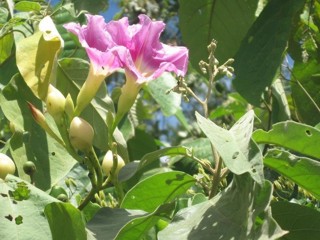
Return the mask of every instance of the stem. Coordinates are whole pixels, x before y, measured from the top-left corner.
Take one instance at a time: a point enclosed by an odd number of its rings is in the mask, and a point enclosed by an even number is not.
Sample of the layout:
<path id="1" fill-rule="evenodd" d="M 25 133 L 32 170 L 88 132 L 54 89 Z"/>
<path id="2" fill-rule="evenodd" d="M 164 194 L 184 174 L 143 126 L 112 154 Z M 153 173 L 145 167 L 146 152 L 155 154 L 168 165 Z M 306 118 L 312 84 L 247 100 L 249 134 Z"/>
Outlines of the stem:
<path id="1" fill-rule="evenodd" d="M 97 181 L 97 189 L 100 189 L 102 185 L 103 178 L 102 175 L 102 170 L 99 161 L 93 148 L 94 147 L 92 147 L 88 154 L 89 160 L 92 165 L 96 175 Z"/>
<path id="2" fill-rule="evenodd" d="M 213 176 L 213 181 L 209 197 L 209 199 L 213 198 L 217 193 L 219 185 L 221 178 L 221 176 L 222 160 L 220 157 L 217 151 L 213 145 L 211 145 L 213 154 L 215 161 L 215 173 Z"/>
<path id="3" fill-rule="evenodd" d="M 97 181 L 95 172 L 93 167 L 90 161 L 90 159 L 87 159 L 86 164 L 88 167 L 89 173 L 89 177 L 92 187 L 89 193 L 81 203 L 78 207 L 79 210 L 83 210 L 83 209 L 91 200 L 94 196 L 97 191 Z"/>

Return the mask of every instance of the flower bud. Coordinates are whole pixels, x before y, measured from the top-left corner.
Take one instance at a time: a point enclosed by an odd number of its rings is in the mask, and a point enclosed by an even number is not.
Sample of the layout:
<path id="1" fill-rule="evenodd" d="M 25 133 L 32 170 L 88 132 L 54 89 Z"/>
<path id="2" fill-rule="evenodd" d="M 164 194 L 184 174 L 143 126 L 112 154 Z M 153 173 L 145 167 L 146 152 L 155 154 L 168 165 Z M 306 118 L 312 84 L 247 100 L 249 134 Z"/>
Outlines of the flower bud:
<path id="1" fill-rule="evenodd" d="M 16 169 L 15 166 L 15 165 L 12 159 L 6 155 L 2 153 L 0 153 L 0 178 L 4 180 L 8 173 L 9 174 L 14 174 Z"/>
<path id="2" fill-rule="evenodd" d="M 102 164 L 102 168 L 104 172 L 107 176 L 109 175 L 111 170 L 113 166 L 113 155 L 112 151 L 109 150 L 104 157 Z M 119 175 L 118 174 L 121 169 L 125 164 L 124 160 L 120 157 L 122 156 L 117 155 L 117 167 L 115 173 L 115 175 Z"/>
<path id="3" fill-rule="evenodd" d="M 71 119 L 73 115 L 74 111 L 74 104 L 70 94 L 68 94 L 66 98 L 65 107 L 65 111 L 69 118 Z"/>
<path id="4" fill-rule="evenodd" d="M 47 106 L 47 110 L 52 117 L 57 121 L 59 121 L 61 118 L 64 112 L 66 100 L 62 93 L 57 89 L 53 87 L 50 87 L 50 91 L 47 96 L 46 104 Z"/>
<path id="5" fill-rule="evenodd" d="M 88 122 L 83 119 L 79 117 L 74 117 L 70 124 L 69 135 L 70 142 L 73 147 L 81 151 L 85 152 L 89 150 L 92 146 L 94 135 L 94 131 L 92 127 Z"/>

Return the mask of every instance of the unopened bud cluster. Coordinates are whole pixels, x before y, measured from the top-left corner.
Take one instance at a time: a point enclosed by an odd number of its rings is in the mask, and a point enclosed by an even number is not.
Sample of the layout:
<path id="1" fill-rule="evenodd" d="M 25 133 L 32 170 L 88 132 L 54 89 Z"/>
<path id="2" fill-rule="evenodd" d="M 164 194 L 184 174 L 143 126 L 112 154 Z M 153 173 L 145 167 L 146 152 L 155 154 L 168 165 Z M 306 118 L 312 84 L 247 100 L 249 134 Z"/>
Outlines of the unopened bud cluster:
<path id="1" fill-rule="evenodd" d="M 199 62 L 199 66 L 201 70 L 204 74 L 207 74 L 209 69 L 209 75 L 212 74 L 216 75 L 218 73 L 225 75 L 230 78 L 232 77 L 234 72 L 234 68 L 230 66 L 234 61 L 234 59 L 228 59 L 225 63 L 220 66 L 219 67 L 219 62 L 214 55 L 215 51 L 217 47 L 217 42 L 214 40 L 212 40 L 210 44 L 209 44 L 207 48 L 209 53 L 209 57 L 208 58 L 209 62 L 208 63 L 202 60 Z"/>

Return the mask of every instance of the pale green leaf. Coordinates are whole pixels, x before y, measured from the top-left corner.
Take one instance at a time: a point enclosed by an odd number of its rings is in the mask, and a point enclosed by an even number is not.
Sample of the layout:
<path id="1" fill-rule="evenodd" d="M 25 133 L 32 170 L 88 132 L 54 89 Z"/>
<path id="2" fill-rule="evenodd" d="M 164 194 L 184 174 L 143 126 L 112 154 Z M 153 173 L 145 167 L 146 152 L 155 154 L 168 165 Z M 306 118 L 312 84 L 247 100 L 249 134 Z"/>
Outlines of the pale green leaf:
<path id="1" fill-rule="evenodd" d="M 145 88 L 152 96 L 160 106 L 163 113 L 166 116 L 174 115 L 180 108 L 181 100 L 181 95 L 177 93 L 173 92 L 167 92 L 176 86 L 177 82 L 175 78 L 169 73 L 163 73 L 159 78 L 153 81 L 151 81 L 147 84 Z"/>
<path id="2" fill-rule="evenodd" d="M 17 187 L 17 183 L 23 182 L 23 180 L 10 175 L 6 177 L 6 182 L 0 179 L 0 222 L 1 224 L 0 239 L 20 240 L 31 239 L 36 240 L 51 239 L 51 234 L 48 222 L 43 213 L 43 210 L 46 205 L 52 202 L 56 202 L 59 201 L 32 185 L 25 182 L 30 192 L 28 199 L 21 201 L 13 201 L 9 194 L 9 191 L 14 191 Z M 14 219 L 19 216 L 22 216 L 22 223 L 19 225 L 16 224 Z"/>
<path id="3" fill-rule="evenodd" d="M 267 132 L 260 129 L 253 133 L 253 139 L 258 143 L 275 144 L 309 156 L 316 158 L 320 158 L 320 150 L 319 146 L 320 140 L 320 131 L 317 129 L 308 125 L 295 122 L 291 121 L 287 121 L 274 124 L 271 130 Z"/>
<path id="4" fill-rule="evenodd" d="M 318 161 L 303 157 L 297 156 L 288 152 L 284 151 L 276 150 L 269 150 L 264 159 L 264 165 L 270 168 L 294 182 L 312 194 L 317 198 L 320 199 L 320 162 Z"/>
<path id="5" fill-rule="evenodd" d="M 221 239 L 277 239 L 286 233 L 278 225 L 271 216 L 269 204 L 272 196 L 272 186 L 270 182 L 266 182 L 261 186 L 253 182 L 248 173 L 235 177 L 231 185 L 225 190 L 212 199 L 181 210 L 175 216 L 171 224 L 157 235 L 159 240 L 177 240 L 198 239 L 200 235 L 202 240 Z M 255 221 L 260 218 L 260 222 Z"/>

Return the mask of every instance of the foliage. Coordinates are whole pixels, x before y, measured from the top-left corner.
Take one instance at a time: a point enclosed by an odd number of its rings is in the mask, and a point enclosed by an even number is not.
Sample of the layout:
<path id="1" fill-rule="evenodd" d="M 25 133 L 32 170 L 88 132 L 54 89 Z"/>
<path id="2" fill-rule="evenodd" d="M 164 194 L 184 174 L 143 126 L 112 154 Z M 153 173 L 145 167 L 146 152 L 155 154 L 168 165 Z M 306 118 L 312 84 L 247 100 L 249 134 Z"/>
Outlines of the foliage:
<path id="1" fill-rule="evenodd" d="M 115 7 L 114 1 L 100 0 L 91 1 L 81 0 L 56 1 L 55 6 L 43 0 L 7 1 L 0 1 L 0 152 L 11 157 L 16 165 L 16 173 L 0 180 L 0 239 L 258 239 L 318 239 L 320 188 L 320 132 L 319 127 L 320 117 L 319 84 L 320 0 L 221 1 L 203 0 L 119 1 Z M 93 86 L 98 91 L 81 113 L 75 111 L 83 86 L 87 86 L 91 75 L 104 73 L 104 68 L 93 71 L 90 57 L 75 35 L 68 33 L 63 24 L 73 22 L 82 25 L 86 23 L 85 13 L 100 14 L 113 7 L 118 10 L 113 16 L 115 20 L 127 17 L 131 23 L 139 24 L 138 14 L 145 14 L 152 18 L 167 23 L 160 40 L 172 46 L 183 45 L 189 49 L 189 67 L 186 76 L 176 76 L 172 74 L 175 62 L 160 76 L 140 85 L 127 85 L 138 95 L 133 97 L 130 111 L 124 114 L 118 102 L 132 93 L 123 94 L 130 76 L 126 68 L 118 70 L 109 76 L 102 75 L 103 84 Z M 92 142 L 88 135 L 78 134 L 86 146 L 79 149 L 69 134 L 70 124 L 75 117 L 93 127 L 94 135 Z M 112 168 L 106 177 L 101 167 L 105 154 L 112 151 Z M 134 60 L 138 70 L 143 70 L 141 76 L 146 77 L 149 70 L 139 58 Z M 61 99 L 50 101 L 47 95 L 58 92 Z M 118 171 L 118 155 L 124 160 L 125 165 Z"/>

